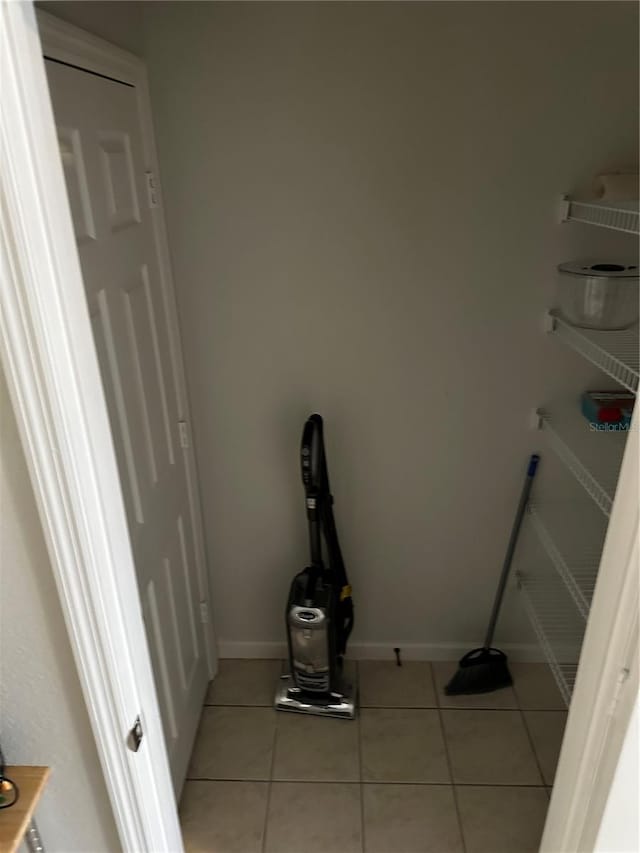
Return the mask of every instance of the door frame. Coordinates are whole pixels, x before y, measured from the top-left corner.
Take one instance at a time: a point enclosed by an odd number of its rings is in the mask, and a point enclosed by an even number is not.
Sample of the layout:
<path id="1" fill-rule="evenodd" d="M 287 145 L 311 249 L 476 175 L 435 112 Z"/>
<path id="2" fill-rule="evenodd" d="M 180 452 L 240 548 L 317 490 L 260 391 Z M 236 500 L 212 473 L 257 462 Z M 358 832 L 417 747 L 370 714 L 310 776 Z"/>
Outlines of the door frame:
<path id="1" fill-rule="evenodd" d="M 605 808 L 639 691 L 640 517 L 639 494 L 640 462 L 640 412 L 637 404 L 632 419 L 601 559 L 596 586 L 581 652 L 579 666 L 544 832 L 540 853 L 583 853 L 594 849 Z"/>
<path id="2" fill-rule="evenodd" d="M 2 83 L 0 110 L 0 247 L 0 354 L 22 441 L 70 641 L 120 839 L 124 850 L 175 853 L 183 848 L 168 759 L 140 601 L 122 491 L 60 158 L 38 23 L 45 34 L 46 48 L 64 61 L 134 82 L 140 98 L 147 162 L 158 179 L 144 64 L 129 54 L 41 12 L 37 18 L 31 2 L 0 1 L 0 76 Z M 173 297 L 162 210 L 160 204 L 155 211 L 154 228 L 163 260 L 164 299 Z M 139 717 L 143 736 L 138 751 L 132 750 L 130 732 Z M 212 628 L 209 624 L 209 669 L 213 673 L 216 662 Z M 171 338 L 182 371 L 177 324 Z M 190 449 L 190 488 L 196 489 L 195 463 Z M 199 565 L 204 572 L 204 549 L 200 538 Z M 186 416 L 186 396 L 181 407 Z"/>

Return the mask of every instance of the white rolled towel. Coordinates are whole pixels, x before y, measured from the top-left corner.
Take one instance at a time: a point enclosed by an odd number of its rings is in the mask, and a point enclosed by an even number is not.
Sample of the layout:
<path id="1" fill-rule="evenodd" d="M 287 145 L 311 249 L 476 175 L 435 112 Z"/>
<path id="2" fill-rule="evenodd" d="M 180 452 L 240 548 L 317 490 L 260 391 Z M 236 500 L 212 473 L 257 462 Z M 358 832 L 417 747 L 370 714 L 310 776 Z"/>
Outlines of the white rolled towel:
<path id="1" fill-rule="evenodd" d="M 594 191 L 597 199 L 604 202 L 621 202 L 638 200 L 640 198 L 639 181 L 639 176 L 637 172 L 600 174 L 594 181 Z"/>

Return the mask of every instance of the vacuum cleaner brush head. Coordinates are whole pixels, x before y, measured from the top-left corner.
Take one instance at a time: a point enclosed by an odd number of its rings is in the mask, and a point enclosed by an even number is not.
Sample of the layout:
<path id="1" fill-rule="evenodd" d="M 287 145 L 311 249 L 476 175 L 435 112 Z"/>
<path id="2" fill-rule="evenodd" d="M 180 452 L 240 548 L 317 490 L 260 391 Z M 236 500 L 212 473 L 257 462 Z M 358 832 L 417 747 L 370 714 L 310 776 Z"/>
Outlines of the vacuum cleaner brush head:
<path id="1" fill-rule="evenodd" d="M 296 687 L 294 682 L 290 675 L 285 675 L 280 678 L 276 693 L 274 705 L 276 710 L 287 711 L 348 719 L 354 719 L 356 715 L 356 688 L 354 683 L 342 683 L 340 692 L 328 694 L 323 697 L 312 700 Z"/>
<path id="2" fill-rule="evenodd" d="M 478 648 L 467 653 L 460 661 L 458 670 L 445 687 L 445 694 L 450 695 L 478 694 L 489 692 L 512 685 L 513 681 L 507 665 L 507 656 L 500 650 L 493 648 Z"/>

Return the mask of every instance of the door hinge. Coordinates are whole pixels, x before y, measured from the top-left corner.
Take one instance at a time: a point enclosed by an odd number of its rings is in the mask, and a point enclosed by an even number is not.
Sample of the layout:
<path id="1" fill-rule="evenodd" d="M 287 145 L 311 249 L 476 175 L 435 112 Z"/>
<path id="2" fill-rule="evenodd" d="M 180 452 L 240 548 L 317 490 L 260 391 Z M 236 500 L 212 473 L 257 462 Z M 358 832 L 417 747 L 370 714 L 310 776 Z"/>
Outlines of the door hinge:
<path id="1" fill-rule="evenodd" d="M 139 715 L 136 719 L 132 728 L 127 735 L 127 746 L 131 751 L 136 752 L 139 750 L 143 737 L 143 732 L 140 718 Z"/>
<path id="2" fill-rule="evenodd" d="M 145 174 L 149 209 L 153 209 L 158 207 L 158 202 L 157 191 L 155 183 L 155 177 L 153 172 L 147 171 Z"/>
<path id="3" fill-rule="evenodd" d="M 206 601 L 202 601 L 200 604 L 200 614 L 201 622 L 204 624 L 208 623 L 209 619 L 208 612 L 208 605 Z"/>
<path id="4" fill-rule="evenodd" d="M 178 424 L 179 434 L 181 447 L 184 449 L 188 449 L 190 446 L 188 425 L 186 421 L 179 421 Z"/>

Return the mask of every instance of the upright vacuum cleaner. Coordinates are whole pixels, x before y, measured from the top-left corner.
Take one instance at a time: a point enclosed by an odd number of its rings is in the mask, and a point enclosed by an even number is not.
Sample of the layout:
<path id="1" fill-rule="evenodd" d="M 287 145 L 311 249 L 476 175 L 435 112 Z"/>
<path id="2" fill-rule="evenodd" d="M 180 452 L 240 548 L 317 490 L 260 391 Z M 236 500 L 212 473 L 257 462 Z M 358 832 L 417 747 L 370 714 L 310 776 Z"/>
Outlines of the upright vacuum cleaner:
<path id="1" fill-rule="evenodd" d="M 291 585 L 285 615 L 289 655 L 289 673 L 281 678 L 275 698 L 275 709 L 352 719 L 355 717 L 356 702 L 355 687 L 345 676 L 343 662 L 346 646 L 354 621 L 352 598 L 335 526 L 323 436 L 323 421 L 320 415 L 312 414 L 305 423 L 301 447 L 302 478 L 305 490 L 311 560 L 309 566 L 295 576 Z"/>

